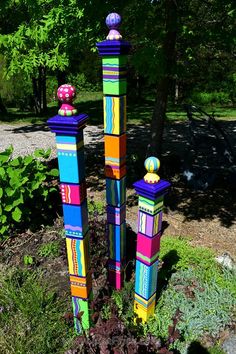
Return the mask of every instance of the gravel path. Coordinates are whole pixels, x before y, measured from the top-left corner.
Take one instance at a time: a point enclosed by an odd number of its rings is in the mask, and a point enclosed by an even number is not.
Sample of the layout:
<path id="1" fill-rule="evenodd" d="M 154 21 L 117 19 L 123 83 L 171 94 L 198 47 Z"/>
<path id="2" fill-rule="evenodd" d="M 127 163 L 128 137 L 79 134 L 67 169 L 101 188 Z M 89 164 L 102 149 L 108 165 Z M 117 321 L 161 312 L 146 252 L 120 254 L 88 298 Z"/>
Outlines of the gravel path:
<path id="1" fill-rule="evenodd" d="M 21 156 L 31 154 L 34 150 L 39 148 L 48 149 L 48 148 L 52 149 L 52 157 L 56 157 L 55 135 L 50 132 L 47 126 L 42 124 L 38 125 L 20 124 L 15 125 L 11 124 L 0 124 L 0 152 L 4 151 L 8 147 L 12 144 L 14 148 L 14 157 L 21 155 Z M 102 132 L 104 131 L 96 126 L 87 126 L 84 131 L 85 144 L 88 145 L 91 141 L 96 142 L 100 141 L 103 137 Z"/>

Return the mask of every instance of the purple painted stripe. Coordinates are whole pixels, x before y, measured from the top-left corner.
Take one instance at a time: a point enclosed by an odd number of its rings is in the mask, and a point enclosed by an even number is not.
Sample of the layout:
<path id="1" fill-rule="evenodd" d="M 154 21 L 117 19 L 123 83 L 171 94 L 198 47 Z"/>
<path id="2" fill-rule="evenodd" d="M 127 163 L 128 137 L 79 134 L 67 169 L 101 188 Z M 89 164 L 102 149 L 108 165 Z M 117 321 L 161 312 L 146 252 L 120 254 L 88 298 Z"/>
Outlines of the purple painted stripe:
<path id="1" fill-rule="evenodd" d="M 106 167 L 119 170 L 120 169 L 122 169 L 120 168 L 124 166 L 116 166 L 118 165 L 114 166 L 116 165 L 110 165 L 106 164 L 105 167 Z"/>
<path id="2" fill-rule="evenodd" d="M 146 217 L 146 232 L 148 235 L 152 235 L 153 234 L 154 218 L 149 216 L 148 214 Z"/>
<path id="3" fill-rule="evenodd" d="M 117 74 L 119 75 L 103 75 L 103 79 L 125 79 L 126 77 L 126 75 L 121 75 Z"/>
<path id="4" fill-rule="evenodd" d="M 116 67 L 106 66 L 102 66 L 103 70 L 108 71 L 118 71 L 116 72 L 122 71 L 126 71 L 126 68 L 124 67 Z"/>

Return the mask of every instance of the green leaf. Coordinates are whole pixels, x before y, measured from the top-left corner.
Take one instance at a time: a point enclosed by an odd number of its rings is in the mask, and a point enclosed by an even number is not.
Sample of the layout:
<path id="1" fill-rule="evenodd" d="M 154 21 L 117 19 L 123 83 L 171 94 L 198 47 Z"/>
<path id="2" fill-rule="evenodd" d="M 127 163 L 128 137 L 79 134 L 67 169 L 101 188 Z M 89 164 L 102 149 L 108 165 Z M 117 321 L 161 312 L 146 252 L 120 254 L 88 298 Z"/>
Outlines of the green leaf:
<path id="1" fill-rule="evenodd" d="M 4 210 L 8 212 L 12 210 L 13 209 L 13 205 L 11 204 L 7 205 L 4 207 Z"/>
<path id="2" fill-rule="evenodd" d="M 3 194 L 3 190 L 0 186 L 0 198 L 2 198 Z"/>
<path id="3" fill-rule="evenodd" d="M 48 152 L 49 150 L 46 151 L 42 149 L 36 149 L 34 152 L 34 156 L 38 158 L 48 158 L 50 156 L 50 152 L 48 156 Z"/>
<path id="4" fill-rule="evenodd" d="M 0 227 L 0 234 L 3 235 L 4 235 L 8 228 L 8 227 L 4 225 Z"/>
<path id="5" fill-rule="evenodd" d="M 13 196 L 16 191 L 16 189 L 14 189 L 7 187 L 5 190 L 8 197 L 9 197 Z"/>
<path id="6" fill-rule="evenodd" d="M 4 163 L 8 161 L 10 158 L 13 152 L 13 147 L 11 144 L 9 148 L 8 148 L 4 151 L 0 153 L 0 163 Z"/>
<path id="7" fill-rule="evenodd" d="M 14 211 L 12 213 L 12 217 L 16 222 L 20 222 L 22 214 L 22 212 L 17 206 Z"/>
<path id="8" fill-rule="evenodd" d="M 24 165 L 26 165 L 26 166 L 30 164 L 31 164 L 31 163 L 33 160 L 33 156 L 29 155 L 30 156 L 26 156 L 23 161 Z"/>
<path id="9" fill-rule="evenodd" d="M 13 159 L 11 162 L 11 166 L 14 166 L 15 167 L 19 166 L 20 163 L 19 158 L 15 158 L 17 159 Z"/>
<path id="10" fill-rule="evenodd" d="M 47 175 L 57 177 L 59 176 L 59 172 L 58 169 L 53 169 L 47 173 L 49 174 Z"/>
<path id="11" fill-rule="evenodd" d="M 2 167 L 0 167 L 0 177 L 4 177 L 5 175 L 5 169 Z"/>

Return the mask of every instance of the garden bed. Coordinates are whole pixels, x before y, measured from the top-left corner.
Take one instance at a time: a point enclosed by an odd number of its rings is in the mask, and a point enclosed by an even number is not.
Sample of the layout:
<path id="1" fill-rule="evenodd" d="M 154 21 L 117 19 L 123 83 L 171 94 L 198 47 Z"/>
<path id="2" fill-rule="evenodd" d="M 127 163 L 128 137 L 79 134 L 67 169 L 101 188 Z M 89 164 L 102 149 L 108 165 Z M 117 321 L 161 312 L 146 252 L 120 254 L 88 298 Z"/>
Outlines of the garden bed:
<path id="1" fill-rule="evenodd" d="M 0 353 L 72 353 L 170 353 L 185 353 L 188 347 L 188 353 L 223 353 L 220 348 L 220 343 L 232 333 L 235 328 L 236 275 L 231 272 L 220 268 L 214 259 L 214 253 L 208 249 L 192 247 L 187 241 L 181 238 L 162 236 L 158 288 L 158 298 L 155 316 L 145 325 L 134 326 L 133 305 L 134 259 L 129 259 L 129 277 L 122 292 L 114 291 L 108 287 L 106 280 L 106 241 L 104 233 L 105 224 L 102 203 L 89 203 L 92 250 L 92 257 L 94 300 L 92 304 L 95 327 L 85 336 L 76 337 L 73 330 L 65 245 L 62 221 L 60 217 L 52 227 L 43 228 L 35 233 L 27 232 L 6 241 L 2 250 L 0 300 L 1 306 Z M 128 239 L 135 238 L 135 234 L 128 228 Z"/>

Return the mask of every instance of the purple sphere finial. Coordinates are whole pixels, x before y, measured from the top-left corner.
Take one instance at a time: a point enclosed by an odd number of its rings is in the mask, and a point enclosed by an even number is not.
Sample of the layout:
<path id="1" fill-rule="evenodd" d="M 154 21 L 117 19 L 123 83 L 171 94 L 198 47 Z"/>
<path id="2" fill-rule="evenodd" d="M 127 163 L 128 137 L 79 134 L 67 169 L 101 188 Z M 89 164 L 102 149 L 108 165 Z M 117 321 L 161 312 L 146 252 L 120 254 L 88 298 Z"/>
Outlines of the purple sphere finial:
<path id="1" fill-rule="evenodd" d="M 107 35 L 107 40 L 118 40 L 122 39 L 122 37 L 118 30 L 121 23 L 121 17 L 119 14 L 115 13 L 110 13 L 106 18 L 106 24 L 110 31 L 109 32 L 108 37 Z"/>

